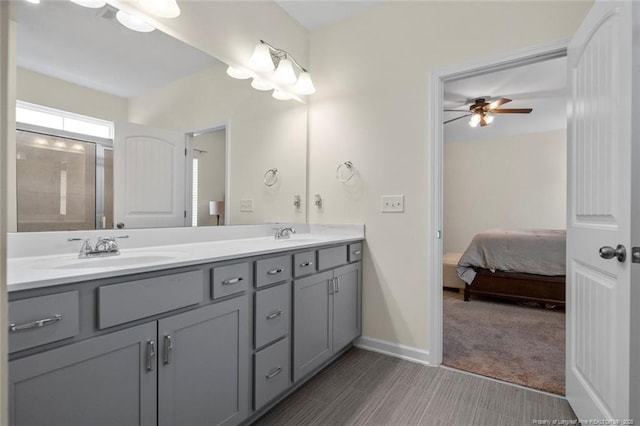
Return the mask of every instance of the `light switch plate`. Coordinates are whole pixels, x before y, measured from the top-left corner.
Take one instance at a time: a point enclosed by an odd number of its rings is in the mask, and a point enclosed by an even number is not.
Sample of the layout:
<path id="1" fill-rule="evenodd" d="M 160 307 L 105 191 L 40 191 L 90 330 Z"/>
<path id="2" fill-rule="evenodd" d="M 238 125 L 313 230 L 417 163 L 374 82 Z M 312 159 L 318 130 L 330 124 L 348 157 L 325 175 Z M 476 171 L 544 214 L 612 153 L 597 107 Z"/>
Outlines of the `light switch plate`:
<path id="1" fill-rule="evenodd" d="M 381 197 L 382 205 L 382 213 L 400 213 L 404 212 L 404 195 L 384 195 Z"/>
<path id="2" fill-rule="evenodd" d="M 241 199 L 240 202 L 240 212 L 252 212 L 253 210 L 253 200 L 251 199 Z"/>

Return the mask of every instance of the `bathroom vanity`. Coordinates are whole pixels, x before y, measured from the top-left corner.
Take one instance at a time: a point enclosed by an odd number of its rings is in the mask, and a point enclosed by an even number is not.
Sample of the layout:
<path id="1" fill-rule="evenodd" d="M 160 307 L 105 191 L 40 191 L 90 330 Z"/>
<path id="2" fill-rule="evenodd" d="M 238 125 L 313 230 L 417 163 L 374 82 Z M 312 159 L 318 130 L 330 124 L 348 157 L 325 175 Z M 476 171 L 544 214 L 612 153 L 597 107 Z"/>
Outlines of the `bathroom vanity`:
<path id="1" fill-rule="evenodd" d="M 274 241 L 272 236 L 169 246 L 171 250 L 122 251 L 121 256 L 109 259 L 64 259 L 23 259 L 12 262 L 15 273 L 9 288 L 10 346 L 10 425 L 35 424 L 94 425 L 197 425 L 250 423 L 340 354 L 361 334 L 362 236 L 298 234 L 288 241 Z M 18 279 L 30 269 L 39 278 L 30 282 Z"/>

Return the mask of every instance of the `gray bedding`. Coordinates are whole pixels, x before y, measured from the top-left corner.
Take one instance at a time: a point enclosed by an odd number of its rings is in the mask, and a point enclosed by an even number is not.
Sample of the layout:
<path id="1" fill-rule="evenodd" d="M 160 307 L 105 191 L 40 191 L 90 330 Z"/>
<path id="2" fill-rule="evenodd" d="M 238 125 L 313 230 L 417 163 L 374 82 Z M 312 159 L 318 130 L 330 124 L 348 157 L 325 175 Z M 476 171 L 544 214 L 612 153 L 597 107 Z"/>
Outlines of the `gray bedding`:
<path id="1" fill-rule="evenodd" d="M 540 229 L 528 230 L 512 230 L 494 229 L 477 234 L 459 261 L 457 269 L 458 276 L 466 283 L 471 284 L 476 275 L 475 268 L 482 268 L 494 271 L 518 272 L 551 276 L 565 275 L 566 263 L 566 230 L 544 230 Z"/>

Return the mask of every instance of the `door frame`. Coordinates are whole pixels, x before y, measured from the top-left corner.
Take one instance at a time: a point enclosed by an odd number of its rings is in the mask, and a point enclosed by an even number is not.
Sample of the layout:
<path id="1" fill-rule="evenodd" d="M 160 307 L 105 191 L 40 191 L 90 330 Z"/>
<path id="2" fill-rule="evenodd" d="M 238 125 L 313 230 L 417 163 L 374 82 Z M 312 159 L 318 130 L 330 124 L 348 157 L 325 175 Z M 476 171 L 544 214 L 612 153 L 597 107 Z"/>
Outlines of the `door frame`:
<path id="1" fill-rule="evenodd" d="M 186 214 L 184 226 L 191 227 L 192 208 L 193 174 L 192 162 L 194 150 L 193 147 L 193 137 L 220 130 L 225 130 L 225 205 L 224 209 L 225 226 L 229 217 L 230 169 L 230 164 L 231 160 L 230 151 L 230 120 L 225 120 L 217 124 L 207 127 L 185 132 L 185 146 L 187 150 L 185 157 L 185 204 Z"/>
<path id="2" fill-rule="evenodd" d="M 442 285 L 443 273 L 442 267 L 443 255 L 443 158 L 444 130 L 443 126 L 444 86 L 446 82 L 529 64 L 558 57 L 566 56 L 569 39 L 562 39 L 485 58 L 460 65 L 433 70 L 430 74 L 429 85 L 430 90 L 429 101 L 430 116 L 429 127 L 429 139 L 431 162 L 430 209 L 430 226 L 428 234 L 430 254 L 430 267 L 428 287 L 429 307 L 428 345 L 429 351 L 429 364 L 436 366 L 442 364 L 443 350 L 443 289 Z"/>

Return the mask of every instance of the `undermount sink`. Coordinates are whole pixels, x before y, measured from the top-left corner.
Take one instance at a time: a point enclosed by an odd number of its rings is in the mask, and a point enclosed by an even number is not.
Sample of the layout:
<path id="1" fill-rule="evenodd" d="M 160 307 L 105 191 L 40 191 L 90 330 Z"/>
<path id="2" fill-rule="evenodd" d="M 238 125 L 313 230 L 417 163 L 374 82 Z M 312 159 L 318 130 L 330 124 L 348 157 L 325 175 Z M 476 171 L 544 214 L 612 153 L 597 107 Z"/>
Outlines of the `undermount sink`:
<path id="1" fill-rule="evenodd" d="M 129 253 L 121 253 L 121 255 L 104 257 L 64 259 L 50 259 L 46 261 L 38 262 L 38 267 L 45 269 L 88 269 L 118 267 L 124 267 L 147 264 L 169 262 L 183 257 L 187 253 L 177 252 L 151 252 Z"/>
<path id="2" fill-rule="evenodd" d="M 285 238 L 277 239 L 276 241 L 280 242 L 291 243 L 306 243 L 317 242 L 321 241 L 317 238 L 311 237 L 305 237 L 292 235 L 290 238 Z"/>

